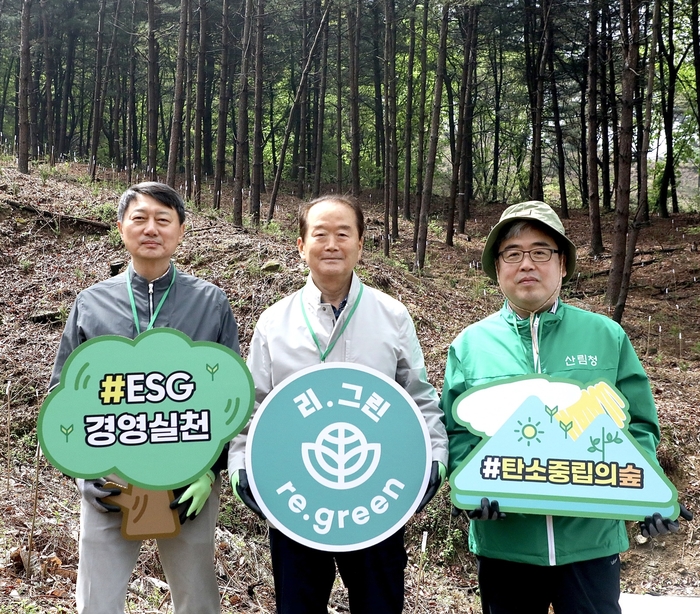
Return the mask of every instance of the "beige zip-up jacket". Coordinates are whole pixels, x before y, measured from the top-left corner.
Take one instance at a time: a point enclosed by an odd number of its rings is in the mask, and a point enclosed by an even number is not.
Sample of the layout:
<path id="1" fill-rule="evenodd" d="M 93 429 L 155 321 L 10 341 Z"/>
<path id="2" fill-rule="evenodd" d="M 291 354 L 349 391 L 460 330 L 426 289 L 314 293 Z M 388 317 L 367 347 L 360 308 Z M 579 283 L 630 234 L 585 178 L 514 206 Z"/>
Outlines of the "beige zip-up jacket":
<path id="1" fill-rule="evenodd" d="M 354 272 L 347 303 L 337 322 L 331 304 L 321 302 L 321 293 L 309 275 L 305 287 L 277 302 L 262 314 L 255 328 L 247 360 L 254 381 L 256 394 L 255 411 L 275 386 L 298 371 L 321 363 L 319 351 L 305 321 L 301 301 L 322 350 L 336 342 L 324 362 L 346 362 L 360 364 L 378 370 L 401 385 L 416 403 L 428 427 L 432 449 L 432 459 L 447 465 L 447 438 L 437 393 L 428 381 L 422 352 L 410 314 L 403 304 L 378 290 L 364 286 L 360 302 L 353 314 L 353 308 L 360 292 L 361 282 Z M 245 467 L 247 428 L 229 445 L 228 474 Z M 351 321 L 344 327 L 349 316 Z"/>

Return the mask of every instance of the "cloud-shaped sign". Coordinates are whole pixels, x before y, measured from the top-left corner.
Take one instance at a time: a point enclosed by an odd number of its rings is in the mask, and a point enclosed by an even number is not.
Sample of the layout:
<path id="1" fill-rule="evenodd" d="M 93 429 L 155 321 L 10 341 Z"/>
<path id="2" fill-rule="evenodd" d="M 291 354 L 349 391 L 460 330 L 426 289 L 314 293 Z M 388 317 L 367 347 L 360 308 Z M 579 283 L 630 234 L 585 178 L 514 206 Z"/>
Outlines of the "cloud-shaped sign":
<path id="1" fill-rule="evenodd" d="M 70 355 L 63 368 L 60 383 L 48 396 L 41 409 L 38 424 L 38 434 L 43 452 L 53 465 L 68 475 L 84 478 L 96 478 L 115 473 L 130 483 L 145 489 L 163 490 L 176 488 L 190 483 L 214 464 L 225 446 L 248 422 L 254 403 L 254 388 L 251 376 L 243 360 L 230 349 L 212 342 L 194 342 L 181 332 L 166 328 L 157 328 L 144 333 L 133 340 L 116 336 L 97 337 L 81 345 Z"/>

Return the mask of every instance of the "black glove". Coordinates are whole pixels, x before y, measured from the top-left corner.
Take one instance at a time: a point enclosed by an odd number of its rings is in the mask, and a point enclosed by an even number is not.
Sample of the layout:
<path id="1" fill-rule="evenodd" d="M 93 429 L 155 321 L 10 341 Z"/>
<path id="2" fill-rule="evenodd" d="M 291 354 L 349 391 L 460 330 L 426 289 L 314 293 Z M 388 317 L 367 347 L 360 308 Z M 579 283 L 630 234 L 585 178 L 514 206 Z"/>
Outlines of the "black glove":
<path id="1" fill-rule="evenodd" d="M 453 504 L 451 507 L 451 515 L 454 519 L 455 518 L 459 517 L 463 511 L 463 509 L 459 508 Z"/>
<path id="2" fill-rule="evenodd" d="M 468 518 L 476 520 L 499 520 L 505 518 L 506 514 L 500 511 L 498 500 L 489 501 L 487 497 L 482 498 L 480 507 L 468 512 Z"/>
<path id="3" fill-rule="evenodd" d="M 243 503 L 263 520 L 267 519 L 255 500 L 247 478 L 247 473 L 245 469 L 241 469 L 234 472 L 231 478 L 232 485 L 234 493 L 237 499 Z"/>
<path id="4" fill-rule="evenodd" d="M 693 513 L 688 510 L 683 504 L 679 504 L 680 510 L 679 517 L 675 520 L 671 520 L 667 518 L 663 518 L 660 513 L 656 513 L 651 516 L 645 517 L 644 521 L 638 523 L 642 537 L 656 537 L 660 535 L 665 535 L 671 533 L 675 533 L 679 531 L 679 519 L 682 518 L 690 522 L 693 518 Z"/>
<path id="5" fill-rule="evenodd" d="M 91 479 L 86 479 L 76 478 L 75 481 L 77 487 L 83 498 L 89 503 L 98 511 L 102 513 L 109 512 L 121 512 L 121 507 L 101 501 L 105 497 L 113 497 L 121 494 L 122 490 L 119 488 L 103 488 L 106 482 L 105 478 Z"/>
<path id="6" fill-rule="evenodd" d="M 438 461 L 432 461 L 431 472 L 428 485 L 425 493 L 415 513 L 421 512 L 438 491 L 444 480 L 445 476 L 445 467 Z"/>

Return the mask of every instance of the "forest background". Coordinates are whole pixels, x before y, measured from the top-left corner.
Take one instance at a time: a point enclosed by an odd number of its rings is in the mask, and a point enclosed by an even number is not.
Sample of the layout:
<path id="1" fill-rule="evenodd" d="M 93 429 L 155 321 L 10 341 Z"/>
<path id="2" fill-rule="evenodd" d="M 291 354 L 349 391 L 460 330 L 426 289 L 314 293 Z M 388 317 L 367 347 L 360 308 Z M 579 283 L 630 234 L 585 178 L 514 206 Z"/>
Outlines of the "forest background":
<path id="1" fill-rule="evenodd" d="M 0 0 L 0 225 L 3 322 L 0 361 L 8 408 L 7 479 L 18 495 L 32 493 L 33 426 L 62 320 L 78 290 L 105 277 L 105 262 L 122 260 L 113 224 L 115 198 L 126 185 L 145 179 L 160 179 L 181 190 L 193 211 L 192 243 L 181 264 L 225 288 L 242 323 L 243 345 L 260 310 L 299 284 L 294 255 L 288 252 L 297 202 L 324 192 L 350 193 L 361 198 L 370 218 L 366 272 L 369 281 L 408 301 L 426 351 L 433 383 L 439 387 L 445 346 L 461 327 L 494 309 L 498 295 L 478 271 L 479 244 L 506 204 L 536 197 L 556 206 L 579 248 L 579 274 L 566 297 L 623 322 L 652 375 L 653 385 L 674 400 L 660 402 L 666 437 L 665 468 L 677 477 L 681 492 L 697 501 L 697 364 L 699 349 L 696 290 L 700 144 L 700 40 L 697 1 L 499 0 L 441 3 L 381 0 Z M 430 518 L 416 524 L 439 540 L 437 559 L 414 557 L 411 594 L 422 607 L 421 560 L 448 566 L 432 579 L 456 579 L 473 595 L 473 569 L 446 519 L 444 495 Z M 630 585 L 660 591 L 698 591 L 697 544 L 692 527 L 665 558 L 658 548 L 648 560 L 669 567 L 654 580 L 631 577 Z M 30 564 L 25 531 L 32 510 L 10 498 L 19 515 L 6 517 L 9 580 L 2 584 L 10 605 L 47 587 L 22 580 Z M 69 578 L 75 554 L 71 540 L 75 517 L 65 526 L 59 516 L 76 503 L 67 489 L 52 512 L 61 540 L 46 530 L 40 548 L 43 579 Z M 263 561 L 255 566 L 258 541 L 242 543 L 230 501 L 227 510 L 240 569 L 254 574 L 239 592 L 246 605 L 270 588 Z M 151 581 L 148 599 L 160 589 L 151 554 L 139 570 Z M 243 265 L 233 265 L 220 251 L 220 244 L 250 252 Z M 266 254 L 280 270 L 273 283 L 264 271 Z M 431 291 L 454 309 L 451 314 L 427 299 Z M 71 597 L 57 579 L 57 600 Z M 53 484 L 49 468 L 42 468 L 47 484 Z M 51 268 L 63 257 L 60 274 Z"/>
<path id="2" fill-rule="evenodd" d="M 352 0 L 218 0 L 0 0 L 0 129 L 4 148 L 17 154 L 19 171 L 27 173 L 33 160 L 87 160 L 93 180 L 100 165 L 126 171 L 127 179 L 160 176 L 197 204 L 210 197 L 214 209 L 231 209 L 234 225 L 242 226 L 244 209 L 256 225 L 261 217 L 261 195 L 269 190 L 266 219 L 272 219 L 282 178 L 293 182 L 294 195 L 300 198 L 328 189 L 359 195 L 363 187 L 381 188 L 384 210 L 382 241 L 385 256 L 398 236 L 399 218 L 414 219 L 415 269 L 423 269 L 428 224 L 436 193 L 446 196 L 440 207 L 450 246 L 455 232 L 463 232 L 471 203 L 545 198 L 567 217 L 570 207 L 581 206 L 591 213 L 590 249 L 595 255 L 603 252 L 600 212 L 615 211 L 612 263 L 606 294 L 621 321 L 637 235 L 655 210 L 663 217 L 679 210 L 678 173 L 684 163 L 697 171 L 700 94 L 700 37 L 698 2 L 507 0 L 443 3 Z M 233 183 L 232 202 L 222 203 L 222 182 Z"/>

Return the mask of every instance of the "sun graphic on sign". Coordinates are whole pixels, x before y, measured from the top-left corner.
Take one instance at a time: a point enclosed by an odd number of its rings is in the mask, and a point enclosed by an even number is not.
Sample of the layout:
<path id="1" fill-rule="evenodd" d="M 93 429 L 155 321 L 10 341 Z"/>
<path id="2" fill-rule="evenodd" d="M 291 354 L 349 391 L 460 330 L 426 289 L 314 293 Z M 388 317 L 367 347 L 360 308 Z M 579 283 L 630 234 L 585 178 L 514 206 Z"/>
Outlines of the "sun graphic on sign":
<path id="1" fill-rule="evenodd" d="M 532 420 L 529 416 L 527 423 L 523 424 L 520 420 L 517 421 L 521 428 L 515 429 L 515 433 L 520 433 L 520 437 L 518 438 L 518 442 L 525 440 L 528 448 L 533 441 L 541 443 L 539 436 L 545 432 L 539 429 L 540 422 L 532 423 Z"/>

